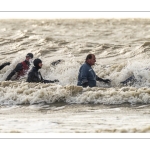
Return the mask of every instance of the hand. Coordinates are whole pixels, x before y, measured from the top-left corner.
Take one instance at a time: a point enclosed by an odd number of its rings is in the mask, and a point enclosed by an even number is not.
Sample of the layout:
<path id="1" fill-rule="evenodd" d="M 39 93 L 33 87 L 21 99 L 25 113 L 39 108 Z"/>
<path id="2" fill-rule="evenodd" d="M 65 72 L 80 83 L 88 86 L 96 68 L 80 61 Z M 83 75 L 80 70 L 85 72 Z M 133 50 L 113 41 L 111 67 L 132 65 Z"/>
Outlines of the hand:
<path id="1" fill-rule="evenodd" d="M 103 82 L 106 83 L 110 83 L 112 81 L 108 79 L 103 79 Z"/>
<path id="2" fill-rule="evenodd" d="M 59 80 L 55 79 L 54 82 L 59 82 Z"/>
<path id="3" fill-rule="evenodd" d="M 7 63 L 3 63 L 2 65 L 7 66 L 5 65 L 10 65 L 10 62 L 5 62 Z"/>
<path id="4" fill-rule="evenodd" d="M 88 82 L 86 82 L 82 84 L 83 87 L 87 87 L 88 86 Z"/>
<path id="5" fill-rule="evenodd" d="M 44 80 L 41 82 L 47 83 L 51 83 L 51 81 L 49 80 Z"/>

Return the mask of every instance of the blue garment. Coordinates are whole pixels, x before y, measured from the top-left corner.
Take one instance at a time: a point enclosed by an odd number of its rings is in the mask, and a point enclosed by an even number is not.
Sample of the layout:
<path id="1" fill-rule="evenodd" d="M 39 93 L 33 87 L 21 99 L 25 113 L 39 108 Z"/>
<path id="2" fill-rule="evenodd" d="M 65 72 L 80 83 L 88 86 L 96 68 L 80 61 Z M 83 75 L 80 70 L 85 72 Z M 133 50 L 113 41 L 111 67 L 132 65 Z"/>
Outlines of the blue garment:
<path id="1" fill-rule="evenodd" d="M 86 87 L 85 86 L 86 83 L 86 86 L 93 87 L 97 86 L 96 85 L 96 81 L 97 77 L 94 71 L 90 65 L 85 62 L 80 68 L 79 71 L 78 77 L 78 81 L 77 85 L 80 86 Z"/>

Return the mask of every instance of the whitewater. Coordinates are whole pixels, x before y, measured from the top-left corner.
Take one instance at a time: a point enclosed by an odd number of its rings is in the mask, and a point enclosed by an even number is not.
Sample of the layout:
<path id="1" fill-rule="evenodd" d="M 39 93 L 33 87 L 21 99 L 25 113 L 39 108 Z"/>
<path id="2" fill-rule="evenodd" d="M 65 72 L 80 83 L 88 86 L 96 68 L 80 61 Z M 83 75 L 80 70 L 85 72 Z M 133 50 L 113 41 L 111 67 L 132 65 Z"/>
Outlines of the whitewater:
<path id="1" fill-rule="evenodd" d="M 150 53 L 150 19 L 57 19 L 37 20 L 15 19 L 9 20 L 5 19 L 0 21 L 0 64 L 7 62 L 12 63 L 1 70 L 0 71 L 0 132 L 3 133 L 117 133 L 141 133 L 150 132 L 150 63 L 149 59 Z M 57 79 L 61 82 L 55 83 L 26 83 L 27 74 L 19 80 L 5 81 L 6 78 L 19 62 L 25 61 L 25 57 L 28 52 L 34 53 L 34 58 L 40 58 L 44 64 L 40 71 L 44 79 L 51 80 Z M 93 68 L 98 77 L 112 80 L 110 85 L 99 82 L 97 82 L 97 87 L 91 88 L 90 87 L 84 88 L 77 86 L 77 80 L 79 68 L 85 61 L 86 56 L 91 53 L 96 55 L 96 63 Z M 124 85 L 119 83 L 133 75 L 137 78 L 135 83 Z M 52 63 L 58 60 L 62 60 L 57 64 L 53 65 Z M 30 70 L 33 65 L 31 62 Z"/>

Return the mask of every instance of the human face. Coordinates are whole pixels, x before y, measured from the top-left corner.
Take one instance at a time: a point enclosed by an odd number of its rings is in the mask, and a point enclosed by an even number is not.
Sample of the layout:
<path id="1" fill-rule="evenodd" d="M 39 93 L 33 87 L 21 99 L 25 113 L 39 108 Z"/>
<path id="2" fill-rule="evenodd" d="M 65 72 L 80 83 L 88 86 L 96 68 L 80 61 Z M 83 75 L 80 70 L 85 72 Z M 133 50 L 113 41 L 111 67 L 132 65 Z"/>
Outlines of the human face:
<path id="1" fill-rule="evenodd" d="M 31 57 L 27 56 L 26 59 L 27 61 L 31 60 Z"/>
<path id="2" fill-rule="evenodd" d="M 87 60 L 87 61 L 90 66 L 95 65 L 96 59 L 95 55 L 92 55 L 92 58 Z"/>
<path id="3" fill-rule="evenodd" d="M 42 68 L 42 63 L 39 63 L 39 67 Z"/>

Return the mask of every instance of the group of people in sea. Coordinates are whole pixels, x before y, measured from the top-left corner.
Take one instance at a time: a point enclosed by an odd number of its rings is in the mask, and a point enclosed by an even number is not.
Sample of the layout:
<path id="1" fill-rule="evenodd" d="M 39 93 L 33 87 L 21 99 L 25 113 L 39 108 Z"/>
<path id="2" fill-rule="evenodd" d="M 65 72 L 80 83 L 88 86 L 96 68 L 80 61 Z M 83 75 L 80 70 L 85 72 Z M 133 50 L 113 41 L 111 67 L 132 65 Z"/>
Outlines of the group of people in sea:
<path id="1" fill-rule="evenodd" d="M 16 66 L 10 73 L 6 78 L 6 81 L 11 80 L 14 75 L 16 76 L 15 79 L 18 80 L 19 80 L 20 77 L 25 75 L 25 73 L 26 75 L 28 71 L 31 64 L 30 65 L 30 60 L 34 58 L 32 57 L 34 57 L 32 53 L 28 53 L 26 56 L 26 59 L 22 62 L 17 64 Z M 34 66 L 28 74 L 27 80 L 25 81 L 29 82 L 33 82 L 50 83 L 59 82 L 59 80 L 53 80 L 55 81 L 47 80 L 43 79 L 43 78 L 40 72 L 39 73 L 39 69 L 43 68 L 42 67 L 42 63 L 41 59 L 38 58 L 33 61 Z M 5 66 L 10 65 L 10 62 L 5 62 L 7 63 L 3 63 L 0 67 L 0 70 L 4 68 Z"/>
<path id="2" fill-rule="evenodd" d="M 96 81 L 103 82 L 110 85 L 111 81 L 110 79 L 103 79 L 97 76 L 95 72 L 92 68 L 93 65 L 95 65 L 96 59 L 95 55 L 93 54 L 88 54 L 85 60 L 84 64 L 82 64 L 79 70 L 77 85 L 77 86 L 88 87 L 96 87 Z M 39 83 L 37 82 L 46 83 L 52 83 L 59 82 L 59 80 L 57 79 L 53 80 L 49 80 L 43 79 L 43 78 L 39 70 L 40 69 L 42 68 L 42 60 L 38 58 L 35 58 L 33 62 L 34 65 L 33 68 L 29 71 L 26 82 L 32 82 Z M 16 76 L 16 80 L 20 78 L 20 77 L 26 75 L 28 71 L 30 66 L 30 60 L 33 59 L 34 55 L 32 53 L 28 53 L 26 56 L 26 59 L 22 62 L 17 64 L 16 66 L 6 78 L 6 81 L 11 80 L 11 79 L 15 74 Z M 120 83 L 125 84 L 130 81 L 134 79 L 134 77 L 132 76 L 124 81 Z M 0 70 L 4 68 L 5 66 L 10 65 L 10 62 L 5 62 L 7 63 L 3 63 L 0 67 Z M 60 60 L 59 61 L 60 63 Z"/>

